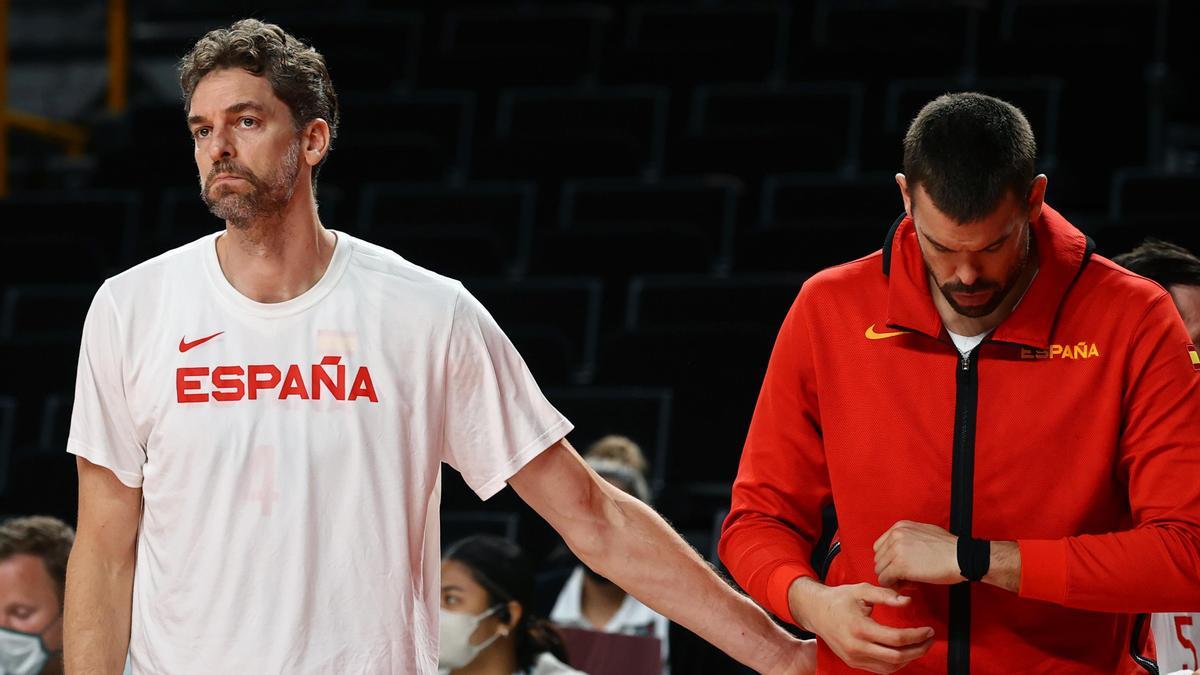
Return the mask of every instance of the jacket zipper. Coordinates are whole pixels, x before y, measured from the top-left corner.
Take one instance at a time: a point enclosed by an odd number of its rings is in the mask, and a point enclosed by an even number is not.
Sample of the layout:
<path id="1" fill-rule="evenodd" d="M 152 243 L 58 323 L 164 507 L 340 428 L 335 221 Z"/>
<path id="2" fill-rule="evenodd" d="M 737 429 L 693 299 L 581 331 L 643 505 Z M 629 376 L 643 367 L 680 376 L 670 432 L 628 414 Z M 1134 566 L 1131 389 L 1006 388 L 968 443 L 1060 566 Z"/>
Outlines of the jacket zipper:
<path id="1" fill-rule="evenodd" d="M 961 356 L 956 365 L 956 400 L 952 463 L 950 531 L 957 536 L 970 536 L 972 532 L 973 489 L 976 423 L 978 396 L 978 346 L 970 352 Z M 949 592 L 948 671 L 949 675 L 968 675 L 970 671 L 970 641 L 971 593 L 969 581 L 950 586 Z"/>

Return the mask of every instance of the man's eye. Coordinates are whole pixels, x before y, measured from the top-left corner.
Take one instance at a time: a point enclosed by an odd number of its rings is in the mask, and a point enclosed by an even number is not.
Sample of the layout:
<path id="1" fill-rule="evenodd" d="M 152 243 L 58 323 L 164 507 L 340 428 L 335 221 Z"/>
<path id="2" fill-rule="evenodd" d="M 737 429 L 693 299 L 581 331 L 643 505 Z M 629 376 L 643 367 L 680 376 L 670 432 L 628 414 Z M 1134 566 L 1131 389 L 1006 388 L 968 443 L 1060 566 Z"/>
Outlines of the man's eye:
<path id="1" fill-rule="evenodd" d="M 204 138 L 208 136 L 209 132 L 208 128 L 204 127 L 198 129 L 193 132 L 194 137 L 199 138 Z"/>
<path id="2" fill-rule="evenodd" d="M 247 118 L 249 117 L 239 120 L 244 128 L 249 128 L 255 126 L 256 122 L 253 118 Z"/>

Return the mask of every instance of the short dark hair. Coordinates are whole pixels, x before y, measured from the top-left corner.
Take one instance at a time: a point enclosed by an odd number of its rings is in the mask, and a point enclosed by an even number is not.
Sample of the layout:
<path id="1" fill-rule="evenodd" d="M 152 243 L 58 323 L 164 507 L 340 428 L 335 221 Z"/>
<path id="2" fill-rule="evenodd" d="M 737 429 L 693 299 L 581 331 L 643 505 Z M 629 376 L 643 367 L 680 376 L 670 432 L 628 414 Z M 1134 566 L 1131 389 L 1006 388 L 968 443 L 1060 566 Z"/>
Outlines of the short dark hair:
<path id="1" fill-rule="evenodd" d="M 1200 286 L 1200 258 L 1181 246 L 1152 238 L 1148 238 L 1131 251 L 1114 257 L 1113 261 L 1135 273 L 1153 280 L 1165 287 L 1173 285 L 1189 285 Z"/>
<path id="2" fill-rule="evenodd" d="M 189 110 L 193 92 L 202 78 L 213 71 L 230 68 L 240 68 L 254 75 L 266 77 L 275 95 L 287 104 L 292 113 L 295 126 L 299 130 L 314 119 L 324 119 L 329 126 L 331 143 L 336 138 L 339 119 L 338 100 L 323 55 L 276 25 L 253 19 L 242 19 L 225 28 L 212 30 L 198 41 L 178 65 L 185 112 Z"/>
<path id="3" fill-rule="evenodd" d="M 910 191 L 921 183 L 939 210 L 960 223 L 973 222 L 993 212 L 999 203 L 1010 193 L 1020 198 L 1027 196 L 1035 175 L 1036 141 L 1027 119 L 1015 106 L 994 97 L 972 92 L 944 94 L 924 106 L 911 123 L 904 138 L 903 168 Z"/>
<path id="4" fill-rule="evenodd" d="M 64 596 L 67 564 L 74 539 L 74 532 L 70 526 L 56 518 L 45 516 L 29 516 L 9 519 L 0 524 L 0 562 L 18 554 L 27 554 L 40 558 L 45 566 L 48 574 L 54 582 L 61 602 Z"/>

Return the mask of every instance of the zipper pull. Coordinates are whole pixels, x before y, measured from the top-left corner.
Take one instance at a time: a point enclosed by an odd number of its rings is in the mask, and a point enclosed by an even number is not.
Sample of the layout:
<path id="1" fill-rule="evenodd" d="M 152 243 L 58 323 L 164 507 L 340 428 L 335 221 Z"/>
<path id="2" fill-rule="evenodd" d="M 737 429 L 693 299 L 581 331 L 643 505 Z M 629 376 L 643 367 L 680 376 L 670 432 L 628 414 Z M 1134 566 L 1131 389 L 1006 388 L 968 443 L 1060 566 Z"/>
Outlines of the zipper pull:
<path id="1" fill-rule="evenodd" d="M 961 368 L 964 372 L 969 370 L 969 365 L 972 352 L 967 353 L 962 355 L 961 358 Z"/>

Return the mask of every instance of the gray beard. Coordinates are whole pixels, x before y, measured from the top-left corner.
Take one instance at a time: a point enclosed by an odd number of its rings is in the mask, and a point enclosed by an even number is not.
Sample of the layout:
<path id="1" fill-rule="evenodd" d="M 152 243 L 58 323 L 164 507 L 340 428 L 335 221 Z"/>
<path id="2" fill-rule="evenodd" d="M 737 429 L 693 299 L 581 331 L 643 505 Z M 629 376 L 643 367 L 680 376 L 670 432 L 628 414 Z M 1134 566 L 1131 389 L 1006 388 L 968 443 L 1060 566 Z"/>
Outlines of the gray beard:
<path id="1" fill-rule="evenodd" d="M 254 226 L 257 222 L 275 220 L 294 196 L 299 170 L 300 151 L 298 138 L 288 149 L 279 168 L 261 180 L 248 172 L 241 175 L 251 184 L 251 190 L 244 193 L 230 192 L 214 197 L 201 180 L 201 198 L 214 216 L 228 222 L 237 229 L 246 230 Z"/>

